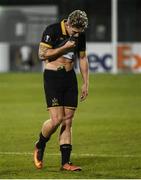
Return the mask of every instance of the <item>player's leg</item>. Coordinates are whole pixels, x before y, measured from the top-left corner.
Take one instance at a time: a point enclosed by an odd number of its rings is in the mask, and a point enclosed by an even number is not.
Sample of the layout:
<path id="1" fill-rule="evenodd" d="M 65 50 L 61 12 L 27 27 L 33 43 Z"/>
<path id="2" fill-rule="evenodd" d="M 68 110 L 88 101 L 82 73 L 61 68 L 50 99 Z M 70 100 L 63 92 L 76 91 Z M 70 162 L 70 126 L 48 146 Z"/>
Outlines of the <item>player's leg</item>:
<path id="1" fill-rule="evenodd" d="M 60 169 L 64 170 L 75 171 L 81 170 L 81 168 L 77 166 L 71 164 L 73 163 L 70 163 L 70 158 L 72 147 L 72 121 L 74 116 L 75 110 L 73 109 L 65 108 L 65 114 L 63 122 L 61 124 L 61 128 L 59 137 L 60 147 L 61 154 L 62 160 L 62 168 Z"/>
<path id="2" fill-rule="evenodd" d="M 64 116 L 63 120 L 61 124 L 61 128 L 60 132 L 59 139 L 60 144 L 71 144 L 71 136 L 72 124 L 72 120 L 74 116 L 75 111 L 74 109 L 64 108 Z"/>
<path id="3" fill-rule="evenodd" d="M 61 125 L 60 138 L 59 137 L 60 143 L 60 147 L 62 158 L 62 169 L 67 170 L 73 171 L 77 170 L 81 170 L 81 168 L 73 165 L 69 163 L 70 159 L 70 156 L 72 148 L 72 144 L 71 140 L 72 130 L 71 131 L 72 126 L 72 122 L 76 107 L 77 107 L 78 99 L 78 87 L 77 82 L 76 75 L 73 69 L 70 71 L 66 73 L 67 82 L 69 82 L 70 83 L 66 83 L 67 87 L 67 90 L 64 95 L 64 100 L 65 114 L 64 119 Z"/>
<path id="4" fill-rule="evenodd" d="M 61 127 L 59 137 L 60 148 L 62 157 L 62 165 L 64 165 L 64 164 L 69 162 L 70 160 L 70 155 L 72 148 L 72 136 L 71 138 L 72 132 L 71 134 L 72 128 L 72 121 L 74 114 L 75 111 L 73 109 L 69 109 L 65 108 L 65 114 L 63 122 L 61 123 Z"/>
<path id="5" fill-rule="evenodd" d="M 42 127 L 42 132 L 43 136 L 49 138 L 51 134 L 52 135 L 54 133 L 62 121 L 64 116 L 64 110 L 63 106 L 61 107 L 53 107 L 49 108 L 49 112 L 50 118 L 49 120 L 45 121 Z"/>
<path id="6" fill-rule="evenodd" d="M 34 161 L 37 168 L 42 168 L 42 163 L 44 151 L 46 144 L 49 141 L 50 137 L 55 131 L 61 122 L 63 118 L 64 114 L 62 98 L 63 93 L 60 93 L 62 89 L 62 80 L 61 80 L 59 72 L 51 70 L 47 70 L 47 68 L 44 72 L 44 88 L 47 106 L 49 111 L 50 117 L 50 119 L 43 123 L 42 130 L 40 134 L 39 140 L 36 145 L 34 153 Z"/>
<path id="7" fill-rule="evenodd" d="M 42 168 L 43 164 L 43 158 L 44 152 L 46 145 L 46 144 L 49 140 L 51 136 L 56 130 L 62 121 L 63 119 L 64 114 L 64 110 L 63 107 L 53 107 L 49 108 L 50 119 L 44 122 L 43 127 L 42 125 L 42 130 L 40 134 L 39 139 L 35 146 L 34 155 L 34 162 L 35 166 L 39 169 Z"/>

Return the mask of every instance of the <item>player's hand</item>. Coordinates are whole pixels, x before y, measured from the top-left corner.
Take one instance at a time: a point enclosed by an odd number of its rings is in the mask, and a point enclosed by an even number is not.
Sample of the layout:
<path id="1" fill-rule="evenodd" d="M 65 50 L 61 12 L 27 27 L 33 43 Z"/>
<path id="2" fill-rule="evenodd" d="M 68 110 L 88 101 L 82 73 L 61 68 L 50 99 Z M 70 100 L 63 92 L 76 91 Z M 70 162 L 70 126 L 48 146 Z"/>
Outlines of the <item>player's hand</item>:
<path id="1" fill-rule="evenodd" d="M 75 41 L 69 41 L 71 40 L 67 41 L 64 45 L 64 48 L 69 49 L 74 48 L 76 45 Z"/>
<path id="2" fill-rule="evenodd" d="M 81 89 L 81 93 L 80 100 L 81 102 L 85 100 L 88 95 L 88 86 L 85 84 L 83 84 Z"/>

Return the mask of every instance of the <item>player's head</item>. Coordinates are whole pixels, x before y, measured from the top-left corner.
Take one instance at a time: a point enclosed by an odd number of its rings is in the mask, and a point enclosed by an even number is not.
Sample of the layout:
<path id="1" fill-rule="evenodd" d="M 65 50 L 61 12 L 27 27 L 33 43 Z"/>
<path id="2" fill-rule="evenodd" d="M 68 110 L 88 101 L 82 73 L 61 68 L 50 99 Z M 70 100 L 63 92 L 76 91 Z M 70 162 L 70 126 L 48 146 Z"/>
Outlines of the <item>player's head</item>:
<path id="1" fill-rule="evenodd" d="M 84 30 L 86 29 L 88 25 L 88 20 L 87 15 L 84 11 L 78 10 L 77 10 L 73 11 L 73 12 L 69 14 L 68 18 L 68 22 L 72 27 L 81 28 Z"/>
<path id="2" fill-rule="evenodd" d="M 88 20 L 87 15 L 84 11 L 78 10 L 77 10 L 73 11 L 73 12 L 69 14 L 67 21 L 68 25 L 69 26 L 74 29 L 74 33 L 75 31 L 79 33 L 84 31 L 87 27 L 88 25 Z M 73 36 L 73 33 L 72 34 Z"/>

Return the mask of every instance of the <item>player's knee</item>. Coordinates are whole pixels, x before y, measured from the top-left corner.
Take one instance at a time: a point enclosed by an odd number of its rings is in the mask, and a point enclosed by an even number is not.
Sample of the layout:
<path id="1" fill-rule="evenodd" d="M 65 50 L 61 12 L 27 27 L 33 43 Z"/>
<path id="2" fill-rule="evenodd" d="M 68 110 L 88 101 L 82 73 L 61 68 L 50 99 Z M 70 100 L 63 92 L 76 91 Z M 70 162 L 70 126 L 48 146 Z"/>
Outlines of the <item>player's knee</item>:
<path id="1" fill-rule="evenodd" d="M 45 128 L 47 127 L 49 122 L 51 121 L 49 120 L 51 119 L 47 120 L 44 122 L 42 127 Z"/>
<path id="2" fill-rule="evenodd" d="M 64 118 L 64 119 L 68 121 L 72 121 L 72 120 L 74 116 L 75 115 L 71 113 L 67 113 Z"/>
<path id="3" fill-rule="evenodd" d="M 61 123 L 63 119 L 63 117 L 61 116 L 53 116 L 51 119 L 51 121 L 53 128 L 57 128 Z"/>
<path id="4" fill-rule="evenodd" d="M 67 121 L 63 121 L 63 123 L 61 125 L 61 132 L 65 131 L 70 132 L 71 130 L 72 125 L 72 121 L 65 120 Z"/>
<path id="5" fill-rule="evenodd" d="M 74 114 L 70 113 L 67 113 L 64 118 L 63 125 L 64 126 L 67 128 L 71 128 L 72 124 L 72 121 Z"/>
<path id="6" fill-rule="evenodd" d="M 72 124 L 72 116 L 67 118 L 63 121 L 62 126 L 64 126 L 66 128 L 71 128 Z"/>

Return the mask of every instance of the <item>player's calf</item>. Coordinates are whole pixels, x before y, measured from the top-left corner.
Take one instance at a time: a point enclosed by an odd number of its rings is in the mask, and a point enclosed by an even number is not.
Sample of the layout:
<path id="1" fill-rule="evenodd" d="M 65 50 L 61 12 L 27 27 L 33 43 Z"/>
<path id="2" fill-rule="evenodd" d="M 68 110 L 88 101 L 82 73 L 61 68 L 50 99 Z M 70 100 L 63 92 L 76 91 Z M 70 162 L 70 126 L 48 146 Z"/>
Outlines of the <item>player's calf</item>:
<path id="1" fill-rule="evenodd" d="M 50 139 L 49 138 L 45 138 L 42 134 L 43 133 L 40 133 L 40 137 L 38 142 L 36 142 L 34 152 L 34 163 L 36 167 L 36 168 L 41 169 L 43 166 L 43 161 L 44 151 L 46 146 L 46 142 Z"/>

